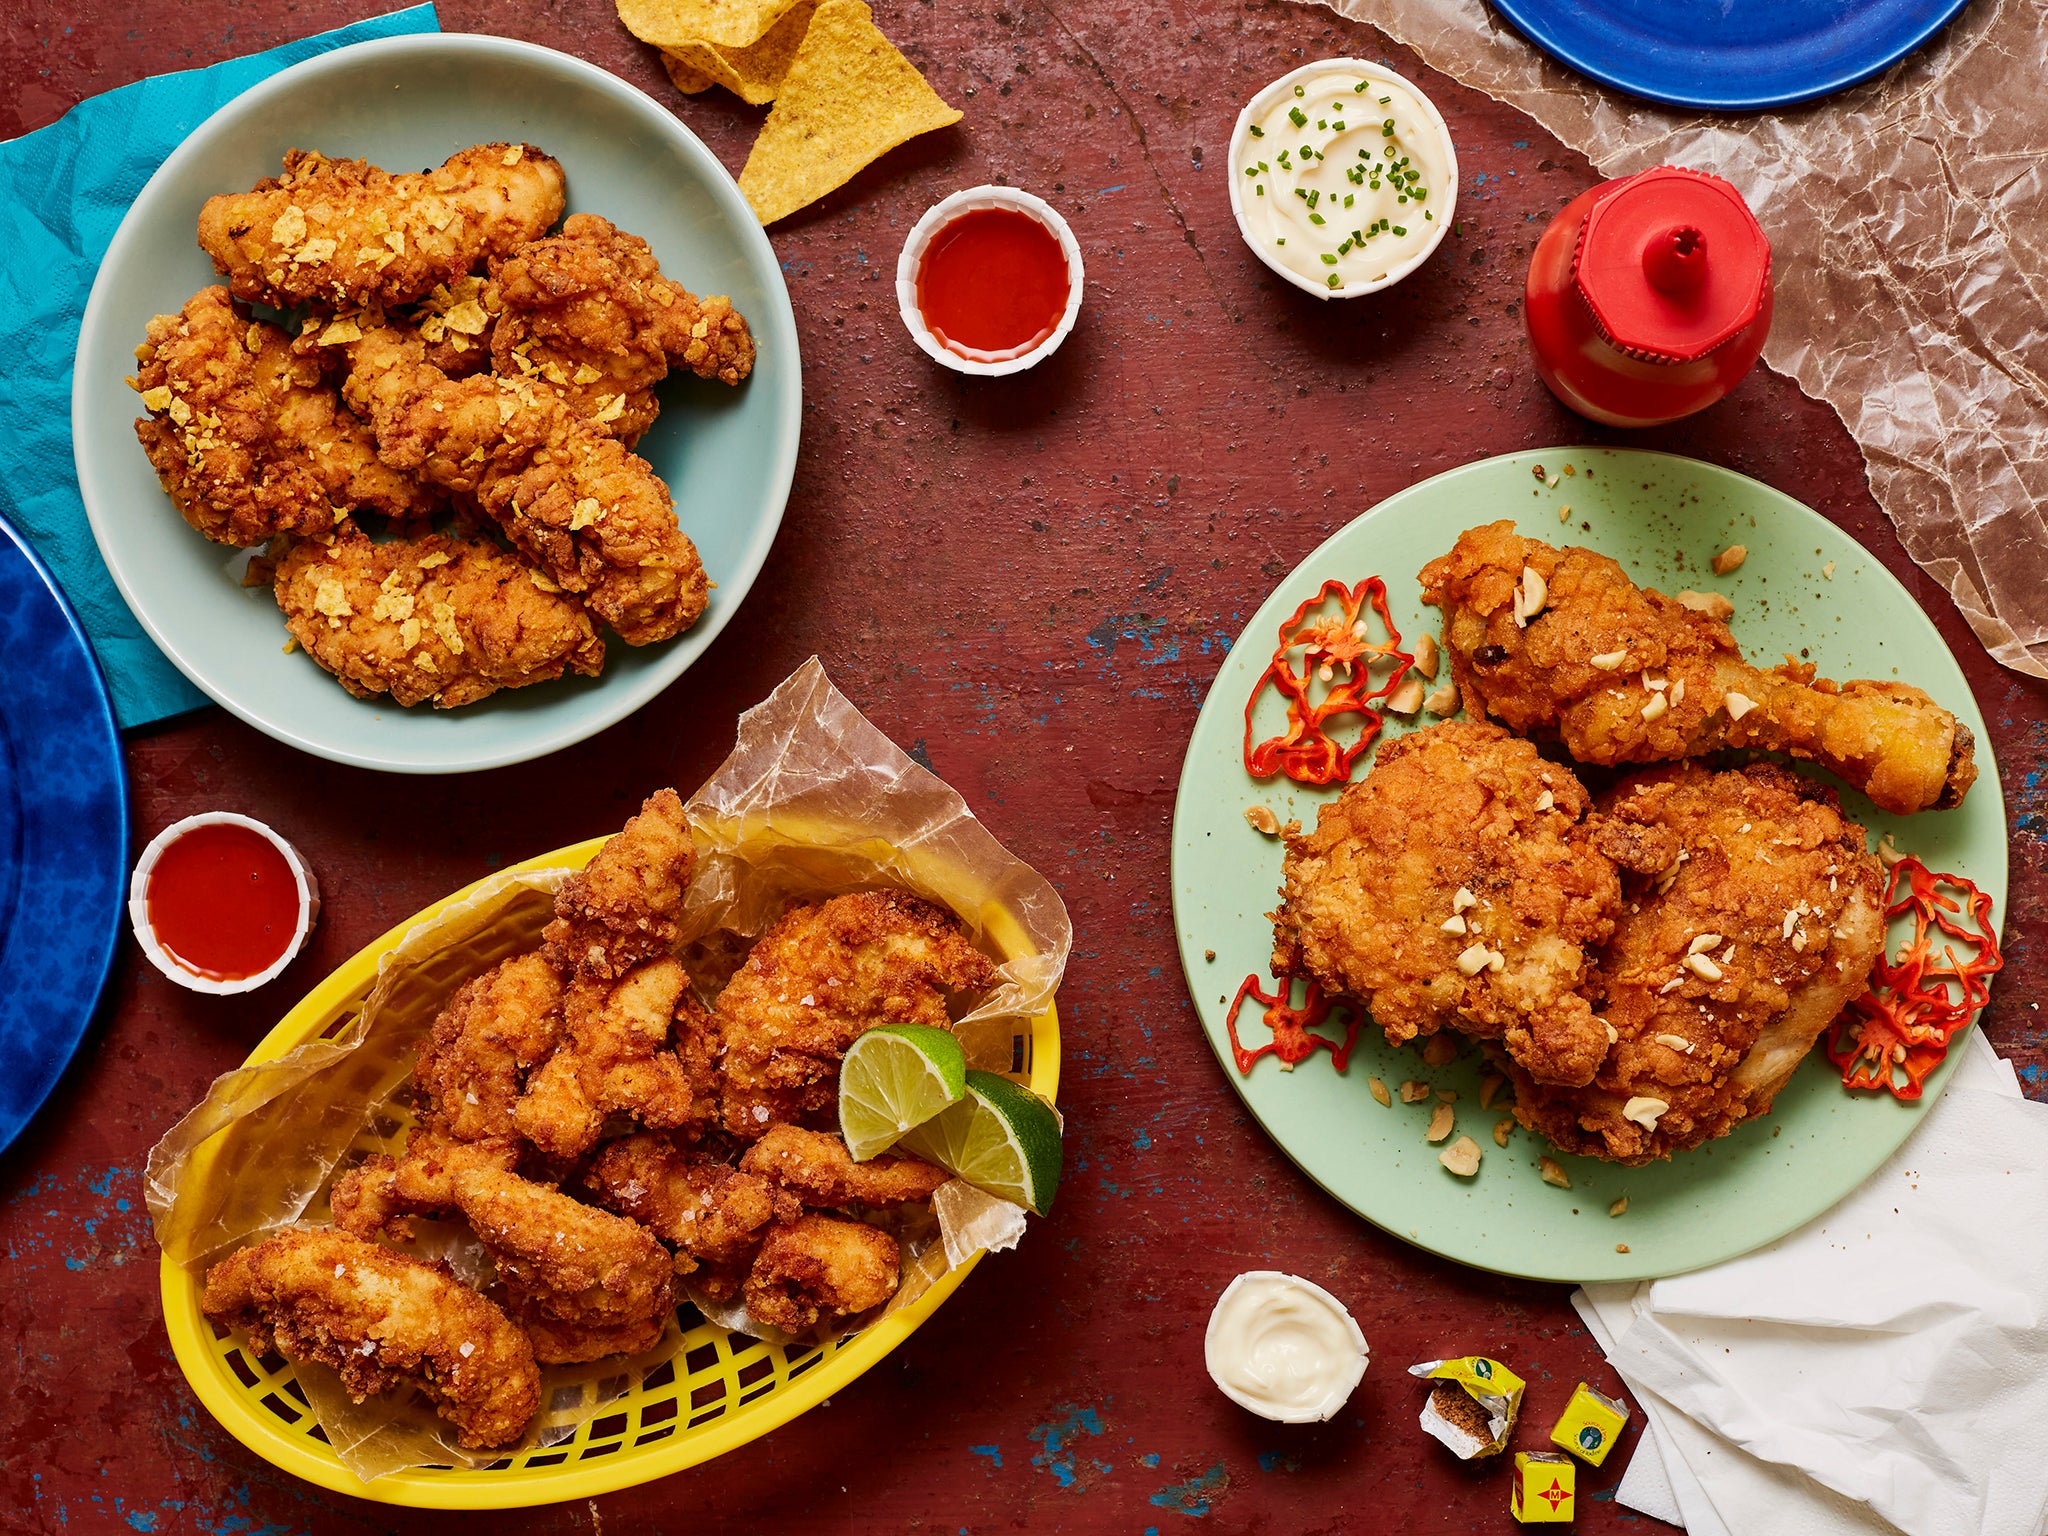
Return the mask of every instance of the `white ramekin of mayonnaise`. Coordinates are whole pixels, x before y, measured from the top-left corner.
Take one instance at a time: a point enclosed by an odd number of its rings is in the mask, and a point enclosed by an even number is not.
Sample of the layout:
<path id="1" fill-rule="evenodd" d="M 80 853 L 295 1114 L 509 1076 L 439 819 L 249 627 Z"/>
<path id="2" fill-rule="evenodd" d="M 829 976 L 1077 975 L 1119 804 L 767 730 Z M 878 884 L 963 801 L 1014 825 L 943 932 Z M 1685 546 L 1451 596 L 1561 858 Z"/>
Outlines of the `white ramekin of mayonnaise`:
<path id="1" fill-rule="evenodd" d="M 1244 1408 L 1277 1422 L 1306 1423 L 1330 1419 L 1343 1406 L 1364 1375 L 1369 1354 L 1364 1336 L 1346 1308 L 1332 1294 L 1311 1282 L 1276 1270 L 1240 1273 L 1223 1292 L 1211 1314 L 1205 1338 L 1205 1364 L 1220 1390 Z"/>
<path id="2" fill-rule="evenodd" d="M 1261 260 L 1292 284 L 1326 299 L 1374 293 L 1399 281 L 1428 258 L 1449 228 L 1457 199 L 1458 166 L 1450 131 L 1432 102 L 1401 75 L 1370 61 L 1342 58 L 1304 65 L 1270 84 L 1241 110 L 1232 136 L 1229 167 L 1232 208 L 1245 239 Z"/>

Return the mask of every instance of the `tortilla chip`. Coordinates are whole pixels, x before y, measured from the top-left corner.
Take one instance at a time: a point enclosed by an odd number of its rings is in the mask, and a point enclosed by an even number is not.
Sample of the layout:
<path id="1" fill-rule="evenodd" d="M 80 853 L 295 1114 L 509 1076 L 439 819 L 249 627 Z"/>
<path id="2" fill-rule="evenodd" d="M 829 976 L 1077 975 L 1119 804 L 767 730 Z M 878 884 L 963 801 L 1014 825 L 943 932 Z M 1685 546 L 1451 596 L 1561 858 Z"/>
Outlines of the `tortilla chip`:
<path id="1" fill-rule="evenodd" d="M 717 82 L 670 52 L 663 52 L 661 56 L 664 67 L 674 85 L 684 94 L 697 94 L 710 89 Z"/>
<path id="2" fill-rule="evenodd" d="M 687 93 L 696 93 L 711 84 L 721 85 L 751 104 L 759 105 L 774 101 L 810 25 L 815 7 L 812 0 L 800 0 L 757 41 L 746 48 L 734 49 L 707 43 L 680 44 L 665 50 L 664 57 L 672 80 Z"/>
<path id="3" fill-rule="evenodd" d="M 764 226 L 797 211 L 840 186 L 884 153 L 916 136 L 958 122 L 963 114 L 944 103 L 917 69 L 874 27 L 870 8 L 859 0 L 822 0 L 740 175 L 738 184 Z"/>
<path id="4" fill-rule="evenodd" d="M 729 48 L 745 48 L 759 41 L 799 0 L 616 0 L 620 21 L 639 39 L 664 49 L 680 49 L 688 45 L 706 43 Z"/>

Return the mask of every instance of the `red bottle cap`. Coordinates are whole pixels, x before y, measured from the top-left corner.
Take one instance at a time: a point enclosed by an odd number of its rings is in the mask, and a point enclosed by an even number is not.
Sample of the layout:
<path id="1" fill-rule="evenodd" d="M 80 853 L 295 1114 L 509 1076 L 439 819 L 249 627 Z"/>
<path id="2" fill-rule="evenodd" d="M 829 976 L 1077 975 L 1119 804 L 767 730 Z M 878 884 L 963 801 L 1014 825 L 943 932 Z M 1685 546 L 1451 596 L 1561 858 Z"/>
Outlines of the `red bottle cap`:
<path id="1" fill-rule="evenodd" d="M 1770 284 L 1770 249 L 1766 236 L 1738 191 L 1726 180 L 1707 174 L 1665 165 L 1628 178 L 1594 206 L 1581 228 L 1572 266 L 1572 280 L 1603 336 L 1621 351 L 1646 361 L 1669 363 L 1691 362 L 1720 346 L 1757 319 Z"/>

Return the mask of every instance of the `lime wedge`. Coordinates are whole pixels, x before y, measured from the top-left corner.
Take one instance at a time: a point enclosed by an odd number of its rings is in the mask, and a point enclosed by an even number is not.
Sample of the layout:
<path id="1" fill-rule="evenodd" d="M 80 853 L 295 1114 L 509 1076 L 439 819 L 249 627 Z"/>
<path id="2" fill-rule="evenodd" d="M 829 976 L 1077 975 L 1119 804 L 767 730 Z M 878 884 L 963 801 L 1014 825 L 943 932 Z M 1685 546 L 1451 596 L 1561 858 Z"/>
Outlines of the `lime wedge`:
<path id="1" fill-rule="evenodd" d="M 1062 1163 L 1062 1140 L 1058 1118 L 1052 1107 L 1037 1095 L 993 1073 L 969 1070 L 965 1075 L 966 1097 L 901 1137 L 900 1147 L 940 1166 L 978 1188 L 1024 1206 L 1042 1216 L 1049 1211 L 1059 1183 Z"/>
<path id="2" fill-rule="evenodd" d="M 924 1025 L 904 1024 L 877 1027 L 860 1034 L 846 1052 L 841 1069 L 838 1106 L 842 1136 L 854 1161 L 865 1161 L 888 1149 L 908 1130 L 936 1116 L 965 1094 L 967 1074 L 963 1050 L 953 1035 L 942 1029 Z"/>

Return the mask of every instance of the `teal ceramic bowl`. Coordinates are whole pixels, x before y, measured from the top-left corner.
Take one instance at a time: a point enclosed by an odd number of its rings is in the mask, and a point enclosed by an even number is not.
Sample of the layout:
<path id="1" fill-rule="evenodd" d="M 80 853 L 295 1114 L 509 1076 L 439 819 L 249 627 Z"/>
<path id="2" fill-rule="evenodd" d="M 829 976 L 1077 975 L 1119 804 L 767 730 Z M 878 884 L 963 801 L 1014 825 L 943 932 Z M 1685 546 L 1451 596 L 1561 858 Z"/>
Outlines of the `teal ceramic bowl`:
<path id="1" fill-rule="evenodd" d="M 632 86 L 576 58 L 529 44 L 477 35 L 433 34 L 372 41 L 337 50 L 279 73 L 221 108 L 169 158 L 140 194 L 109 247 L 84 316 L 74 377 L 73 424 L 79 483 L 97 543 L 120 591 L 155 642 L 202 691 L 256 728 L 312 754 L 376 769 L 423 773 L 464 772 L 535 758 L 596 733 L 644 704 L 686 670 L 732 618 L 764 563 L 781 518 L 794 470 L 802 399 L 798 345 L 788 293 L 766 236 L 721 164 L 668 110 Z M 273 176 L 291 147 L 368 159 L 391 170 L 420 170 L 475 142 L 531 142 L 561 160 L 568 177 L 568 211 L 592 211 L 649 240 L 665 271 L 698 293 L 729 293 L 758 342 L 756 371 L 737 390 L 684 375 L 661 386 L 662 414 L 637 447 L 672 489 L 682 527 L 696 543 L 715 587 L 706 616 L 676 640 L 636 650 L 611 639 L 603 676 L 535 685 L 448 712 L 354 699 L 302 653 L 285 654 L 286 629 L 267 589 L 240 585 L 246 556 L 202 539 L 175 511 L 132 433 L 140 402 L 125 382 L 149 320 L 218 278 L 196 243 L 196 216 L 207 197 Z"/>

